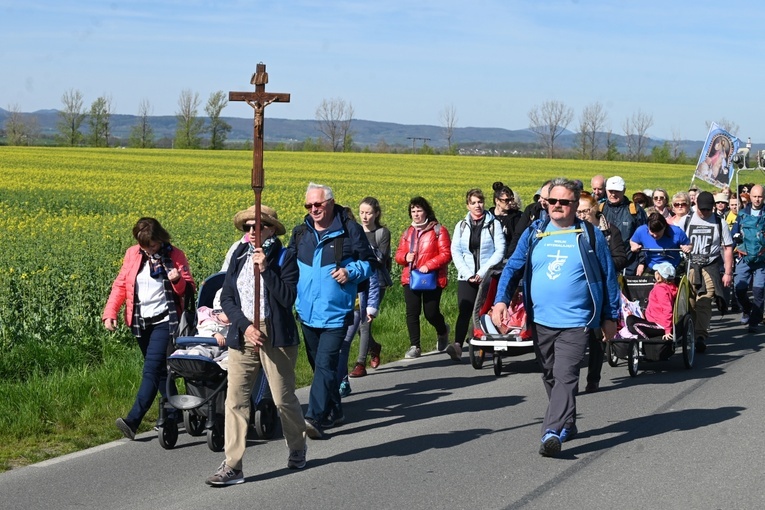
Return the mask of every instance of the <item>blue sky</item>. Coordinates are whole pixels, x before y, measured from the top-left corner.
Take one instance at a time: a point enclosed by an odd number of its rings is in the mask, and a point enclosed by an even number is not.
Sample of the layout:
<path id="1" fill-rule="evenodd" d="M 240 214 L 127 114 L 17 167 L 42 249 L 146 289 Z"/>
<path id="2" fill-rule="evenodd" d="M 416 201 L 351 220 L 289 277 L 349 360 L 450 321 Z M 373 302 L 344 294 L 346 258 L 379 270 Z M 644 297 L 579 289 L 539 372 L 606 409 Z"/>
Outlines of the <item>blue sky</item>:
<path id="1" fill-rule="evenodd" d="M 389 0 L 385 1 L 285 0 L 163 0 L 114 2 L 89 0 L 0 0 L 0 108 L 17 104 L 22 111 L 61 108 L 61 95 L 70 88 L 82 91 L 86 108 L 99 96 L 111 96 L 114 113 L 136 114 L 141 100 L 148 100 L 155 115 L 173 115 L 178 109 L 178 98 L 184 88 L 199 93 L 203 105 L 213 91 L 252 90 L 249 79 L 259 61 L 266 63 L 270 80 L 266 90 L 291 93 L 291 104 L 273 104 L 266 109 L 267 118 L 312 119 L 322 99 L 341 98 L 352 103 L 358 119 L 411 124 L 441 125 L 440 114 L 450 104 L 457 110 L 457 127 L 528 128 L 528 110 L 548 100 L 562 101 L 576 113 L 569 129 L 575 129 L 582 108 L 598 100 L 606 109 L 610 130 L 622 134 L 624 121 L 638 111 L 653 115 L 654 125 L 647 133 L 654 138 L 705 139 L 708 121 L 727 119 L 739 126 L 738 137 L 765 144 L 761 93 L 765 70 L 760 57 L 765 48 L 764 3 L 749 0 L 727 3 L 706 1 L 492 0 Z M 223 111 L 226 116 L 251 117 L 251 107 L 233 102 Z"/>

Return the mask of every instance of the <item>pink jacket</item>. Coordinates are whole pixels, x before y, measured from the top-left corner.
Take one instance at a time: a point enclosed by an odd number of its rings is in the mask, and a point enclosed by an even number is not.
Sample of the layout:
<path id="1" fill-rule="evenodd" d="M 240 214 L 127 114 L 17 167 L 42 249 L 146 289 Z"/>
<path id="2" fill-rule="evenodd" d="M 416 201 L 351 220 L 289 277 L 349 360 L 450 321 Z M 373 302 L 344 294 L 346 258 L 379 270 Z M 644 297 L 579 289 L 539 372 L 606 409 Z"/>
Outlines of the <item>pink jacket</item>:
<path id="1" fill-rule="evenodd" d="M 129 328 L 132 324 L 135 293 L 135 284 L 142 257 L 139 245 L 134 245 L 127 249 L 120 271 L 114 282 L 101 319 L 116 319 L 120 309 L 125 303 L 125 320 Z M 177 297 L 176 304 L 177 313 L 180 315 L 182 307 L 181 298 L 184 294 L 187 284 L 194 286 L 194 282 L 188 266 L 186 255 L 179 249 L 174 246 L 169 256 L 174 266 L 181 274 L 181 278 L 172 284 L 174 292 Z"/>
<path id="2" fill-rule="evenodd" d="M 671 334 L 673 327 L 673 312 L 675 300 L 678 290 L 677 286 L 672 283 L 661 282 L 655 284 L 648 297 L 648 304 L 645 311 L 645 315 L 646 319 L 663 327 L 666 334 Z"/>

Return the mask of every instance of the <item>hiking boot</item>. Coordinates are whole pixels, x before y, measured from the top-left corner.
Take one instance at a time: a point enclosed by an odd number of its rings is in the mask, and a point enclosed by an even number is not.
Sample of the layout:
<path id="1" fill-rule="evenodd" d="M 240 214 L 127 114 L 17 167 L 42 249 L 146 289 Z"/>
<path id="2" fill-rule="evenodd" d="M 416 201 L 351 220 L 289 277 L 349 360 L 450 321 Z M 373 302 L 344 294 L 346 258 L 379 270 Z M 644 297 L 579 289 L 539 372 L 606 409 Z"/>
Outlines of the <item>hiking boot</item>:
<path id="1" fill-rule="evenodd" d="M 306 465 L 306 461 L 307 445 L 306 443 L 302 449 L 292 450 L 290 452 L 288 459 L 287 467 L 290 469 L 303 469 Z"/>
<path id="2" fill-rule="evenodd" d="M 559 436 L 560 442 L 563 443 L 572 439 L 578 434 L 578 430 L 575 424 L 571 425 L 563 428 Z"/>
<path id="3" fill-rule="evenodd" d="M 561 440 L 559 435 L 554 430 L 547 430 L 542 438 L 539 453 L 540 455 L 548 457 L 555 457 L 560 453 L 561 447 Z"/>
<path id="4" fill-rule="evenodd" d="M 421 355 L 421 348 L 418 346 L 411 346 L 407 352 L 406 351 L 405 358 L 408 359 L 412 359 L 419 358 Z"/>
<path id="5" fill-rule="evenodd" d="M 363 363 L 359 363 L 357 362 L 352 371 L 348 374 L 350 378 L 355 378 L 362 377 L 367 375 L 367 372 L 365 367 Z"/>
<path id="6" fill-rule="evenodd" d="M 227 466 L 224 460 L 214 475 L 208 478 L 205 483 L 211 486 L 226 486 L 236 484 L 240 484 L 244 482 L 243 473 L 241 470 L 235 470 Z"/>
<path id="7" fill-rule="evenodd" d="M 348 396 L 352 393 L 352 390 L 350 385 L 348 381 L 342 381 L 340 385 L 339 392 L 341 398 L 344 398 Z"/>
<path id="8" fill-rule="evenodd" d="M 461 362 L 462 347 L 459 343 L 455 342 L 446 347 L 445 352 L 450 356 L 453 361 L 457 362 Z"/>
<path id="9" fill-rule="evenodd" d="M 382 348 L 381 344 L 377 343 L 370 348 L 370 367 L 375 369 L 380 365 L 381 359 L 380 361 L 381 348 Z"/>
<path id="10" fill-rule="evenodd" d="M 310 418 L 305 418 L 306 434 L 309 438 L 316 440 L 324 439 L 324 435 L 321 427 L 316 421 Z"/>
<path id="11" fill-rule="evenodd" d="M 134 440 L 136 435 L 136 431 L 131 427 L 127 423 L 123 418 L 118 418 L 115 423 L 116 427 L 122 432 L 124 436 L 130 440 Z"/>
<path id="12" fill-rule="evenodd" d="M 437 348 L 438 352 L 442 352 L 446 350 L 449 344 L 450 328 L 448 324 L 446 327 L 446 332 L 442 335 L 437 335 Z"/>

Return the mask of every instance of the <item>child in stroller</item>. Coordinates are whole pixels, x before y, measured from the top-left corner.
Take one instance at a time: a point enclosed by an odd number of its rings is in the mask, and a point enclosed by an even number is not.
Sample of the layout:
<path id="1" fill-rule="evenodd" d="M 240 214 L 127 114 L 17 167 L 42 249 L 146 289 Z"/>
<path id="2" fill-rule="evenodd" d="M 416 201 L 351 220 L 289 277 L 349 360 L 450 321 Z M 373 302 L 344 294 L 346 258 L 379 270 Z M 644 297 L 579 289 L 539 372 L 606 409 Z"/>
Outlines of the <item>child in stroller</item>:
<path id="1" fill-rule="evenodd" d="M 648 296 L 648 304 L 645 310 L 645 318 L 641 318 L 635 315 L 629 315 L 626 319 L 626 326 L 629 332 L 639 338 L 644 339 L 661 336 L 664 341 L 671 341 L 673 337 L 673 313 L 675 300 L 678 292 L 678 288 L 674 281 L 675 269 L 670 262 L 662 262 L 654 265 L 655 278 L 656 282 Z"/>

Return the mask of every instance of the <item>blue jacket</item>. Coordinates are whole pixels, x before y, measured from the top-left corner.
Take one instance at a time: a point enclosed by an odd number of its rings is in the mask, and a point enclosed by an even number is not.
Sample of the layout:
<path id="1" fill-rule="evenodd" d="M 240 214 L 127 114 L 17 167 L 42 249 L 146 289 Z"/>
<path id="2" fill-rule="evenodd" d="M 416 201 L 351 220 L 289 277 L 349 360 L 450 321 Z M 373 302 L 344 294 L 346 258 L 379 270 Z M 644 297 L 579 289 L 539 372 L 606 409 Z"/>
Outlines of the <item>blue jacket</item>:
<path id="1" fill-rule="evenodd" d="M 731 230 L 731 236 L 738 234 L 742 234 L 740 244 L 735 249 L 743 255 L 743 261 L 751 267 L 761 267 L 765 262 L 765 254 L 760 254 L 761 250 L 765 249 L 765 211 L 764 209 L 758 217 L 751 214 L 752 206 L 748 204 L 744 209 L 740 210 Z"/>
<path id="2" fill-rule="evenodd" d="M 299 225 L 293 229 L 289 248 L 296 253 L 299 270 L 299 277 L 295 307 L 300 321 L 310 327 L 323 328 L 340 328 L 348 325 L 352 320 L 356 296 L 359 290 L 358 286 L 372 275 L 376 259 L 362 227 L 354 221 L 348 220 L 342 207 L 336 204 L 334 211 L 334 220 L 328 229 L 319 234 L 310 215 L 306 215 L 304 224 Z M 349 279 L 345 284 L 339 285 L 330 274 L 338 264 L 348 271 Z M 342 238 L 342 252 L 336 262 L 336 241 Z"/>
<path id="3" fill-rule="evenodd" d="M 595 251 L 592 249 L 585 224 L 577 218 L 574 227 L 581 230 L 577 238 L 584 271 L 593 305 L 592 314 L 588 319 L 587 328 L 600 328 L 601 321 L 606 319 L 617 320 L 620 313 L 620 289 L 615 268 L 611 258 L 608 244 L 603 235 L 597 228 L 592 228 L 595 238 Z M 532 283 L 531 256 L 533 250 L 549 222 L 549 218 L 543 220 L 535 220 L 520 238 L 516 249 L 506 265 L 501 275 L 494 303 L 510 303 L 513 293 L 523 277 L 523 297 L 528 323 L 533 322 L 533 304 L 530 291 Z M 565 308 L 565 302 L 560 305 Z"/>
<path id="4" fill-rule="evenodd" d="M 298 266 L 294 254 L 287 250 L 280 266 L 279 261 L 282 244 L 277 238 L 267 255 L 268 267 L 261 275 L 271 314 L 266 320 L 267 332 L 273 347 L 282 347 L 299 345 L 298 329 L 291 311 L 296 298 L 298 275 Z M 246 329 L 252 324 L 242 311 L 240 297 L 237 288 L 237 279 L 244 265 L 250 244 L 241 242 L 232 255 L 226 274 L 221 293 L 221 306 L 231 322 L 226 340 L 227 347 L 242 350 L 244 346 L 243 336 Z"/>
<path id="5" fill-rule="evenodd" d="M 475 267 L 474 257 L 469 247 L 471 232 L 470 224 L 471 220 L 470 213 L 455 226 L 451 247 L 452 259 L 458 271 L 458 280 L 465 281 L 477 274 L 483 279 L 489 269 L 503 260 L 505 249 L 505 238 L 501 224 L 490 211 L 485 211 L 485 215 L 480 236 L 480 243 L 478 255 L 479 267 Z M 493 228 L 489 227 L 493 224 Z"/>

